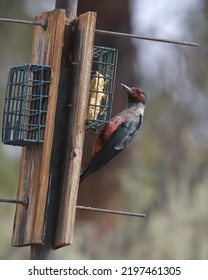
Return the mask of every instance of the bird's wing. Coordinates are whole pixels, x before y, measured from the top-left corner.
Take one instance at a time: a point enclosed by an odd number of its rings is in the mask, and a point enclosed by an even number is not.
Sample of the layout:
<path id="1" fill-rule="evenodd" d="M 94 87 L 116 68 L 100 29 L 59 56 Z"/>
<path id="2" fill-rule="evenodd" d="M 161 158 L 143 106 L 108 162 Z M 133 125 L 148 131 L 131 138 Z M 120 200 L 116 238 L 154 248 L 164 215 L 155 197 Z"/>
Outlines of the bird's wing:
<path id="1" fill-rule="evenodd" d="M 140 114 L 139 119 L 134 117 L 127 120 L 121 125 L 116 133 L 117 135 L 118 141 L 114 148 L 116 149 L 114 150 L 120 151 L 124 149 L 133 139 L 134 135 L 138 132 L 142 125 L 142 114 L 141 116 Z"/>
<path id="2" fill-rule="evenodd" d="M 93 149 L 91 162 L 89 163 L 88 168 L 91 172 L 95 172 L 96 171 L 102 167 L 120 152 L 120 151 L 114 149 L 114 148 L 118 141 L 117 136 L 116 138 L 117 131 L 121 125 L 125 122 L 126 118 L 122 116 L 117 116 L 112 119 L 111 120 L 109 124 L 103 129 L 97 138 L 94 144 Z"/>
<path id="3" fill-rule="evenodd" d="M 111 138 L 114 133 L 126 120 L 126 118 L 122 116 L 114 116 L 116 117 L 112 118 L 108 125 L 105 127 L 104 128 L 98 136 L 96 140 L 92 149 L 92 157 L 93 157 L 100 152 L 103 148 L 103 147 L 107 141 Z"/>
<path id="4" fill-rule="evenodd" d="M 137 131 L 138 131 L 141 126 L 142 122 L 142 117 L 138 118 L 135 118 L 126 120 L 126 119 L 122 117 L 122 121 L 118 122 L 117 123 L 116 129 L 114 129 L 108 125 L 106 129 L 102 131 L 104 132 L 97 138 L 96 145 L 96 149 L 93 155 L 92 160 L 89 166 L 91 168 L 91 172 L 95 172 L 103 166 L 118 154 L 132 141 L 133 137 Z M 107 135 L 109 134 L 107 133 L 111 130 L 112 134 Z"/>

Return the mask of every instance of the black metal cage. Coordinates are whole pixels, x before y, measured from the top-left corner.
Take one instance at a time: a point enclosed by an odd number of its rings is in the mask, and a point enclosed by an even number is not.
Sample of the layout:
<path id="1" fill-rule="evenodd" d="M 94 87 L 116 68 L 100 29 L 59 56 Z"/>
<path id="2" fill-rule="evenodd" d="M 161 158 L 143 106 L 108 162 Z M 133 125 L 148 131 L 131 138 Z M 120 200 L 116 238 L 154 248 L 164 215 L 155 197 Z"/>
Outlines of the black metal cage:
<path id="1" fill-rule="evenodd" d="M 23 146 L 31 144 L 42 143 L 44 142 L 44 134 L 47 109 L 48 96 L 50 80 L 50 66 L 44 65 L 28 64 L 28 65 L 10 68 L 9 74 L 3 115 L 2 136 L 2 142 L 6 144 L 13 145 Z"/>
<path id="2" fill-rule="evenodd" d="M 117 57 L 118 53 L 116 49 L 100 46 L 95 46 L 93 50 L 93 56 L 91 76 L 89 105 L 88 108 L 86 123 L 86 129 L 91 132 L 97 132 L 97 129 L 107 123 L 108 123 L 111 117 L 113 97 L 114 91 L 114 86 L 116 71 L 117 61 Z"/>

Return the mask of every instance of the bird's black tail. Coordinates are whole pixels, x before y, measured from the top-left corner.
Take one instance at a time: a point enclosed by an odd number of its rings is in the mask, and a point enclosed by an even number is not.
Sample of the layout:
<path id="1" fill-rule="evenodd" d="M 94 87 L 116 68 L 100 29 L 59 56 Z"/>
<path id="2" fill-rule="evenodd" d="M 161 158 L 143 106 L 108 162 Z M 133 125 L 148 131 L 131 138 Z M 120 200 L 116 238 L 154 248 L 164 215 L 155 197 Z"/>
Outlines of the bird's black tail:
<path id="1" fill-rule="evenodd" d="M 85 166 L 81 171 L 80 176 L 80 184 L 92 171 L 89 165 Z"/>

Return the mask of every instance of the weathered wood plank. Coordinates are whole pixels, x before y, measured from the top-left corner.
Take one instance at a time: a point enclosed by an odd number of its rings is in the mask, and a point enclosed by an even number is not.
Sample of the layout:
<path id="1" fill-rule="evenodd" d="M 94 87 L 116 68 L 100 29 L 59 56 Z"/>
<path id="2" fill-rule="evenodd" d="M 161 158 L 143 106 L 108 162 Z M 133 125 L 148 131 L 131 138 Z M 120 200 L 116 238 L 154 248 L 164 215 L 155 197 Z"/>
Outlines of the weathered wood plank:
<path id="1" fill-rule="evenodd" d="M 92 12 L 87 12 L 77 19 L 75 35 L 73 45 L 72 59 L 75 68 L 73 72 L 72 81 L 73 81 L 70 94 L 71 110 L 69 110 L 68 121 L 68 128 L 66 132 L 67 143 L 63 169 L 62 187 L 61 192 L 58 216 L 54 246 L 56 248 L 72 244 L 76 209 L 77 195 L 79 184 L 79 177 L 81 165 L 83 146 L 85 127 L 85 123 L 89 93 L 90 78 L 95 28 L 96 18 L 96 13 Z"/>
<path id="2" fill-rule="evenodd" d="M 24 199 L 28 198 L 29 203 L 27 209 L 17 204 L 13 231 L 12 246 L 23 246 L 36 243 L 41 244 L 43 240 L 44 223 L 44 219 L 49 178 L 50 163 L 54 129 L 55 115 L 58 90 L 59 77 L 65 22 L 66 19 L 65 10 L 55 10 L 57 11 L 47 12 L 35 19 L 38 21 L 47 19 L 47 28 L 45 31 L 40 27 L 35 27 L 33 35 L 33 45 L 31 59 L 31 63 L 43 64 L 47 64 L 52 66 L 51 80 L 48 103 L 48 111 L 46 120 L 45 139 L 44 144 L 24 147 L 22 152 L 17 198 L 20 199 Z"/>

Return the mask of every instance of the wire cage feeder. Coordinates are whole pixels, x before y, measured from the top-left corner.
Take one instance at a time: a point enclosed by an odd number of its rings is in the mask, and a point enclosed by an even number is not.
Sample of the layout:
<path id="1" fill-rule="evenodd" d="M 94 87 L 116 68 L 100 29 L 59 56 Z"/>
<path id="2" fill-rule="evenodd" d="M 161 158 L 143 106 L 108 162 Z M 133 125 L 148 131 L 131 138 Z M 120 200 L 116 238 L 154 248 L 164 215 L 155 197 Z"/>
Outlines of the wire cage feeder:
<path id="1" fill-rule="evenodd" d="M 113 98 L 114 90 L 115 74 L 116 76 L 117 57 L 118 53 L 116 49 L 100 46 L 94 46 L 93 53 L 92 68 L 91 73 L 90 94 L 86 123 L 86 129 L 93 133 L 97 132 L 98 128 L 108 123 L 111 117 Z"/>
<path id="2" fill-rule="evenodd" d="M 50 66 L 44 65 L 29 64 L 24 66 L 14 67 L 10 69 L 8 79 L 3 115 L 2 138 L 3 143 L 11 145 L 24 146 L 32 144 L 44 143 L 44 134 L 47 109 L 48 96 L 50 80 Z"/>

